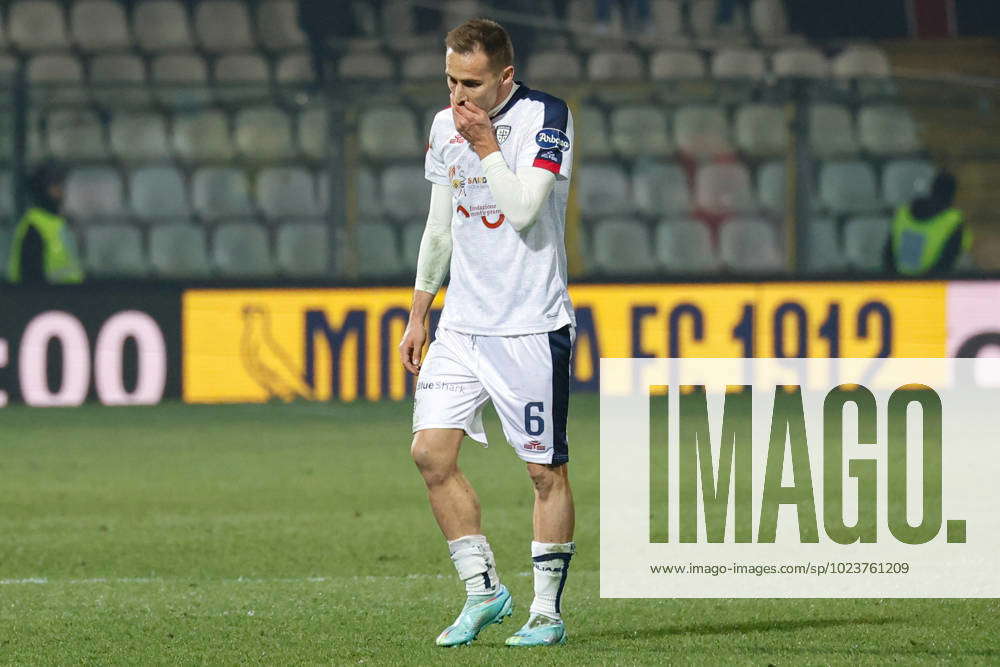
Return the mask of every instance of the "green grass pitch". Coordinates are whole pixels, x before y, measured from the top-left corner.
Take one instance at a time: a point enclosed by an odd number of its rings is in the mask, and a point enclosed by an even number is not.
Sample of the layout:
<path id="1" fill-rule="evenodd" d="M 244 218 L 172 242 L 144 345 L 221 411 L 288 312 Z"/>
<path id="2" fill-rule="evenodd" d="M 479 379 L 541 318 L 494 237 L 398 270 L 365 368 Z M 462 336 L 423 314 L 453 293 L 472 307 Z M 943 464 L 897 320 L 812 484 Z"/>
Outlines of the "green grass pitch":
<path id="1" fill-rule="evenodd" d="M 502 642 L 524 619 L 532 595 L 529 559 L 531 488 L 523 467 L 501 437 L 495 415 L 489 414 L 490 437 L 496 444 L 485 451 L 468 440 L 461 463 L 483 500 L 484 527 L 517 606 L 512 622 L 486 629 L 473 646 L 446 650 L 433 646 L 434 637 L 455 616 L 464 596 L 426 502 L 422 483 L 408 456 L 409 404 L 194 406 L 169 404 L 154 408 L 2 409 L 0 422 L 0 662 L 29 664 L 102 663 L 247 663 L 418 664 L 454 662 L 490 665 L 512 660 L 550 664 L 742 663 L 775 664 L 994 662 L 1000 659 L 1000 604 L 995 600 L 606 600 L 598 597 L 598 457 L 596 396 L 576 396 L 571 406 L 571 474 L 578 505 L 578 555 L 573 562 L 564 602 L 570 638 L 567 646 L 548 649 L 506 649 Z"/>

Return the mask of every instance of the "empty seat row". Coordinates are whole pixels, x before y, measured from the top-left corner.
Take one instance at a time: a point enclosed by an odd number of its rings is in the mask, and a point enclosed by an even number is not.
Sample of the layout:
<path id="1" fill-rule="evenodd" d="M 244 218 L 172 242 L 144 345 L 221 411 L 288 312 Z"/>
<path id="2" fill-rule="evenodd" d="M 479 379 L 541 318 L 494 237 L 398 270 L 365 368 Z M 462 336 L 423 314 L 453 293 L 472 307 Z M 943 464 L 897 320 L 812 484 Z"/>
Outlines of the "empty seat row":
<path id="1" fill-rule="evenodd" d="M 259 46 L 269 50 L 281 50 L 302 47 L 306 40 L 298 25 L 295 0 L 263 0 L 253 5 L 235 0 L 199 0 L 190 14 L 182 2 L 175 0 L 140 0 L 133 5 L 130 18 L 125 3 L 108 0 L 74 0 L 66 12 L 62 3 L 55 0 L 14 0 L 6 11 L 5 38 L 17 49 L 30 52 L 67 49 L 71 46 L 86 51 L 118 51 L 136 48 L 150 52 L 200 48 L 210 52 L 247 51 Z M 255 7 L 252 20 L 250 8 Z"/>
<path id="2" fill-rule="evenodd" d="M 643 223 L 628 219 L 610 218 L 595 223 L 590 244 L 592 269 L 605 275 L 630 275 L 664 273 L 691 274 L 727 271 L 738 273 L 774 273 L 786 270 L 787 263 L 782 251 L 778 230 L 769 222 L 754 218 L 733 219 L 719 227 L 717 245 L 707 224 L 695 220 L 667 219 L 656 223 L 651 239 L 649 228 Z M 806 238 L 803 269 L 810 272 L 833 272 L 849 270 L 876 272 L 882 270 L 882 252 L 889 233 L 889 219 L 874 217 L 858 217 L 847 221 L 841 236 L 833 219 L 818 218 L 807 223 L 804 228 Z"/>
<path id="3" fill-rule="evenodd" d="M 171 117 L 155 112 L 117 112 L 106 125 L 97 113 L 83 109 L 54 111 L 45 116 L 44 143 L 37 147 L 45 155 L 67 160 L 102 160 L 112 156 L 125 161 L 151 161 L 175 158 L 196 162 L 230 160 L 237 157 L 253 161 L 276 161 L 302 157 L 319 161 L 327 155 L 326 110 L 319 108 L 308 108 L 294 116 L 276 107 L 262 106 L 241 109 L 232 118 L 219 109 L 176 114 Z"/>
<path id="4" fill-rule="evenodd" d="M 585 60 L 569 50 L 543 52 L 533 56 L 526 65 L 527 78 L 531 81 L 576 81 L 587 79 L 596 82 L 615 83 L 646 80 L 665 81 L 713 78 L 723 80 L 741 79 L 762 80 L 770 75 L 780 78 L 797 78 L 816 79 L 887 78 L 891 73 L 889 62 L 882 50 L 868 46 L 851 46 L 829 60 L 819 49 L 804 46 L 782 49 L 771 54 L 748 47 L 729 47 L 716 50 L 706 59 L 699 51 L 674 49 L 655 52 L 647 59 L 639 52 L 621 48 L 593 53 Z M 420 77 L 422 70 L 412 66 L 404 71 L 404 77 Z"/>
<path id="5" fill-rule="evenodd" d="M 183 3 L 176 0 L 138 0 L 128 12 L 123 4 L 109 0 L 74 0 L 66 12 L 57 0 L 15 0 L 8 9 L 6 36 L 17 47 L 28 50 L 73 45 L 84 50 L 108 50 L 135 47 L 150 51 L 199 47 L 213 51 L 245 49 L 257 44 L 267 49 L 276 50 L 300 46 L 306 41 L 297 21 L 295 3 L 291 0 L 265 0 L 251 5 L 233 0 L 199 0 L 189 13 Z M 690 3 L 688 27 L 684 25 L 681 0 L 657 0 L 653 5 L 653 20 L 658 42 L 677 42 L 683 40 L 688 29 L 698 39 L 711 38 L 715 31 L 716 0 L 695 0 Z M 387 44 L 398 49 L 413 48 L 426 42 L 417 39 L 411 0 L 387 0 L 382 3 L 381 31 Z M 751 13 L 753 31 L 766 43 L 780 40 L 786 33 L 787 23 L 780 0 L 755 0 Z M 443 23 L 436 30 L 442 32 L 467 17 L 488 10 L 482 3 L 452 0 L 443 4 Z M 570 25 L 574 27 L 594 23 L 592 0 L 573 0 L 570 9 Z M 540 14 L 553 16 L 552 8 L 536 2 Z M 595 40 L 579 39 L 577 43 L 584 49 Z"/>
<path id="6" fill-rule="evenodd" d="M 266 277 L 279 274 L 294 277 L 323 277 L 331 274 L 331 231 L 323 222 L 304 222 L 284 224 L 277 229 L 272 243 L 267 229 L 254 223 L 235 222 L 221 225 L 208 234 L 205 229 L 193 225 L 179 224 L 153 228 L 148 235 L 148 251 L 141 229 L 125 224 L 112 224 L 89 227 L 83 230 L 83 261 L 88 274 L 94 277 L 157 276 L 173 278 L 203 278 L 213 276 L 236 278 Z"/>
<path id="7" fill-rule="evenodd" d="M 126 185 L 115 169 L 108 167 L 82 167 L 71 171 L 66 184 L 66 209 L 68 214 L 81 221 L 99 221 L 130 217 L 147 222 L 186 220 L 196 214 L 207 222 L 231 218 L 253 217 L 259 211 L 265 218 L 274 220 L 316 217 L 322 215 L 327 206 L 325 173 L 315 176 L 307 170 L 295 167 L 272 167 L 263 169 L 257 174 L 253 191 L 245 172 L 232 168 L 203 168 L 196 171 L 192 179 L 190 197 L 184 175 L 178 169 L 166 166 L 152 166 L 130 171 Z"/>
<path id="8" fill-rule="evenodd" d="M 111 95 L 110 89 L 119 88 L 135 97 L 141 92 L 148 100 L 153 98 L 169 103 L 175 100 L 169 96 L 169 88 L 180 84 L 206 87 L 205 95 L 210 93 L 221 98 L 236 96 L 241 88 L 293 85 L 316 81 L 311 57 L 305 52 L 288 52 L 273 61 L 258 53 L 238 53 L 224 54 L 209 60 L 195 53 L 184 52 L 161 54 L 147 62 L 140 56 L 121 53 L 96 55 L 85 60 L 67 53 L 48 53 L 32 56 L 26 60 L 26 77 L 30 84 L 53 87 L 70 85 L 77 89 L 49 99 L 49 103 L 65 101 L 71 92 L 77 99 L 87 99 L 121 101 Z M 337 60 L 342 77 L 348 79 L 391 79 L 394 66 L 386 56 L 375 53 L 350 53 Z M 5 71 L 13 71 L 18 64 L 14 57 L 0 55 L 0 66 Z M 443 56 L 435 54 L 435 79 L 443 77 Z"/>
<path id="9" fill-rule="evenodd" d="M 753 157 L 770 157 L 784 154 L 787 150 L 788 127 L 790 122 L 783 106 L 753 103 L 740 106 L 733 112 L 731 124 L 726 108 L 716 105 L 692 105 L 679 107 L 672 115 L 667 109 L 651 105 L 619 106 L 606 115 L 599 107 L 584 106 L 579 109 L 575 122 L 579 153 L 584 156 L 603 158 L 616 155 L 627 158 L 640 155 L 663 156 L 679 151 L 700 158 L 726 154 L 737 150 Z M 814 156 L 823 159 L 857 154 L 863 150 L 875 155 L 899 155 L 919 152 L 923 148 L 915 122 L 905 108 L 893 105 L 874 105 L 861 107 L 856 119 L 848 107 L 834 104 L 813 104 L 808 109 L 808 144 Z"/>
<path id="10" fill-rule="evenodd" d="M 134 169 L 124 181 L 116 169 L 104 166 L 74 168 L 67 180 L 66 208 L 69 214 L 82 221 L 133 217 L 145 221 L 187 219 L 194 215 L 206 222 L 257 215 L 258 210 L 267 219 L 311 217 L 322 214 L 328 207 L 328 172 L 319 172 L 316 177 L 306 170 L 294 167 L 272 167 L 259 170 L 252 186 L 246 172 L 232 167 L 203 167 L 194 171 L 190 181 L 190 189 L 182 171 L 167 165 Z M 372 169 L 363 167 L 350 174 L 346 187 L 352 186 L 357 194 L 357 211 L 362 220 L 376 219 L 383 216 L 403 222 L 412 219 L 416 210 L 426 212 L 430 197 L 430 188 L 420 164 L 397 164 L 383 169 L 377 177 Z M 5 199 L 0 196 L 0 214 L 8 213 L 3 206 Z M 7 174 L 0 172 L 0 186 Z"/>
<path id="11" fill-rule="evenodd" d="M 753 176 L 745 165 L 735 162 L 705 164 L 690 173 L 677 163 L 655 161 L 640 161 L 634 167 L 630 175 L 617 164 L 583 164 L 576 170 L 579 202 L 585 217 L 596 218 L 636 213 L 653 218 L 687 213 L 696 209 L 714 216 L 760 211 L 779 213 L 785 211 L 786 175 L 784 161 L 773 161 L 762 164 Z M 814 210 L 827 210 L 835 215 L 863 213 L 894 208 L 910 201 L 927 191 L 935 170 L 931 163 L 921 160 L 898 160 L 887 163 L 882 170 L 880 185 L 874 167 L 863 161 L 832 161 L 820 165 Z"/>

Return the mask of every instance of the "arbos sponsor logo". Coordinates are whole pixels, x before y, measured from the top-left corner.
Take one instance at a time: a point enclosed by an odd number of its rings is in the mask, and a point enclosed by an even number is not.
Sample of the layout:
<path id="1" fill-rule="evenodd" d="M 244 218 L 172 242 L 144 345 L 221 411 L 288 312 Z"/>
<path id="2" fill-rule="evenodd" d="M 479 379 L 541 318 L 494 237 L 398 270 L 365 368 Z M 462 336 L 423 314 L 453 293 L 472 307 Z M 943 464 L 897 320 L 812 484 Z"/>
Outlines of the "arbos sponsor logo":
<path id="1" fill-rule="evenodd" d="M 536 134 L 535 140 L 537 145 L 543 149 L 553 149 L 561 151 L 567 151 L 570 147 L 570 142 L 567 136 L 563 131 L 552 128 L 544 128 Z"/>

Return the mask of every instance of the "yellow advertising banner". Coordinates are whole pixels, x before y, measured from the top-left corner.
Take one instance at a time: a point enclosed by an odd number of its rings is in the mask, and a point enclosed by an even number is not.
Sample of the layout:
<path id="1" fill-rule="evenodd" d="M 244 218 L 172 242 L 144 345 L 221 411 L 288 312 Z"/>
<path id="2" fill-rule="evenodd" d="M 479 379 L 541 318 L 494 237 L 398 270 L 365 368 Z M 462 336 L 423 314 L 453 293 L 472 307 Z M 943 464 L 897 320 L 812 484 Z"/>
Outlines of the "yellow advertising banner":
<path id="1" fill-rule="evenodd" d="M 772 283 L 616 285 L 579 285 L 570 289 L 579 322 L 572 371 L 577 389 L 597 389 L 596 371 L 601 357 L 946 357 L 946 282 L 859 282 L 855 283 Z M 259 289 L 186 291 L 183 300 L 183 394 L 187 402 L 260 402 L 270 400 L 401 399 L 411 393 L 413 381 L 399 365 L 397 348 L 407 321 L 411 288 L 372 288 L 368 289 Z M 431 325 L 434 330 L 444 299 L 439 293 L 431 313 Z"/>

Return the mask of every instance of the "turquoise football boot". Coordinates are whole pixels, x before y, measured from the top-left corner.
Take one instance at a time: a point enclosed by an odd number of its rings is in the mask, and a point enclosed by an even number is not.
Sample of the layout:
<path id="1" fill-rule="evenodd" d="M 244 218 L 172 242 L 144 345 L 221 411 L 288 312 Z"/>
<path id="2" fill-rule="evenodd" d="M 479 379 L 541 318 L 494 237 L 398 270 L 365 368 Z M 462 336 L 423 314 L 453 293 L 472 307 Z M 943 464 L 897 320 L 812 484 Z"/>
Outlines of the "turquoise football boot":
<path id="1" fill-rule="evenodd" d="M 512 597 L 507 588 L 501 585 L 495 594 L 484 596 L 472 596 L 468 598 L 462 611 L 453 624 L 444 630 L 436 639 L 436 645 L 447 647 L 471 644 L 476 638 L 481 630 L 494 623 L 499 624 L 513 613 L 513 602 Z"/>
<path id="2" fill-rule="evenodd" d="M 564 623 L 560 620 L 556 620 L 541 614 L 533 613 L 525 624 L 512 636 L 505 641 L 507 646 L 547 646 L 565 644 L 567 636 Z"/>

